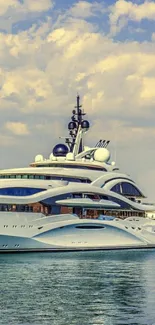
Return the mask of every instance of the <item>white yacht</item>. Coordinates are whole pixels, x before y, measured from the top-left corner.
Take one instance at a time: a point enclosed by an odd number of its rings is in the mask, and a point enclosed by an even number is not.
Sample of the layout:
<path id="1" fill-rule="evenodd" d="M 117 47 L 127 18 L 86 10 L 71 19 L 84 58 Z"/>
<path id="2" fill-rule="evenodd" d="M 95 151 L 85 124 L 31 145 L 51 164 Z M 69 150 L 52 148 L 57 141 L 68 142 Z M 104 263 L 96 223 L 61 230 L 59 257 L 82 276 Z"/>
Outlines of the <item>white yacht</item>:
<path id="1" fill-rule="evenodd" d="M 77 103 L 69 124 L 69 136 L 65 140 L 65 144 L 57 144 L 48 159 L 44 159 L 41 154 L 37 155 L 34 162 L 27 168 L 0 170 L 0 252 L 43 251 L 102 250 L 109 249 L 155 248 L 155 225 L 154 214 L 155 206 L 150 204 L 144 204 L 145 195 L 132 179 L 127 175 L 120 172 L 114 162 L 110 162 L 110 153 L 108 149 L 109 140 L 101 140 L 92 148 L 83 145 L 83 134 L 89 130 L 89 122 L 84 118 L 85 114 L 81 107 L 79 95 L 77 98 Z"/>

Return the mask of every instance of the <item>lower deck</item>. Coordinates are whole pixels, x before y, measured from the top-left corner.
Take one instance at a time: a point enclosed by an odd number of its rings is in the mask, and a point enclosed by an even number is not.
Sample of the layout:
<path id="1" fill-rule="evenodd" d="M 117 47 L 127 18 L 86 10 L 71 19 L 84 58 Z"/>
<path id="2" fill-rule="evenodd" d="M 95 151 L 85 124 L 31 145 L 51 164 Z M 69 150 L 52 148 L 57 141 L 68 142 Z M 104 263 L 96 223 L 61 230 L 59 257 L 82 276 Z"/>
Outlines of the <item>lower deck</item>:
<path id="1" fill-rule="evenodd" d="M 123 219 L 134 216 L 139 217 L 145 217 L 147 212 L 138 210 L 116 209 L 105 209 L 101 208 L 95 209 L 90 208 L 74 207 L 61 206 L 53 205 L 54 206 L 44 204 L 39 202 L 36 203 L 29 204 L 25 205 L 7 204 L 0 204 L 0 213 L 1 211 L 10 212 L 16 212 L 21 213 L 19 212 L 36 213 L 41 213 L 46 216 L 50 215 L 69 214 L 75 214 L 81 219 L 97 219 L 102 216 L 109 216 L 118 218 Z"/>

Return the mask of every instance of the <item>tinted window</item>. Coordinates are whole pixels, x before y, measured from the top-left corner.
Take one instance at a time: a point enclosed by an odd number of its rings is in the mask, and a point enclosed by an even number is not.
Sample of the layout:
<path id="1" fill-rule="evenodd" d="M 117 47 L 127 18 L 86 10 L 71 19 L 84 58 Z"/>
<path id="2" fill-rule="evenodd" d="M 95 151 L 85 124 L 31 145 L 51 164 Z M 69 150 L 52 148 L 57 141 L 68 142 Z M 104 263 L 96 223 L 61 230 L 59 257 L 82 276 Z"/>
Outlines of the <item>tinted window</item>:
<path id="1" fill-rule="evenodd" d="M 91 183 L 91 181 L 87 178 L 81 178 L 71 177 L 63 176 L 47 175 L 41 175 L 25 174 L 22 175 L 18 174 L 14 174 L 12 175 L 0 175 L 0 178 L 21 178 L 28 179 L 26 178 L 33 179 L 37 179 L 54 180 L 59 180 L 66 181 L 64 180 L 71 182 L 87 183 Z"/>
<path id="2" fill-rule="evenodd" d="M 113 191 L 117 193 L 121 193 L 120 183 L 117 184 L 111 188 L 111 191 Z"/>
<path id="3" fill-rule="evenodd" d="M 139 197 L 143 196 L 141 192 L 137 189 L 137 187 L 130 183 L 126 182 L 122 182 L 117 184 L 111 188 L 111 191 L 113 191 L 117 193 L 130 196 L 134 196 Z"/>
<path id="4" fill-rule="evenodd" d="M 80 225 L 82 226 L 78 225 L 80 226 L 76 226 L 76 228 L 81 229 L 97 229 L 106 228 L 104 226 L 96 225 Z"/>
<path id="5" fill-rule="evenodd" d="M 134 185 L 133 185 L 129 183 L 125 182 L 124 182 L 122 183 L 121 184 L 122 189 L 122 193 L 123 195 L 136 196 L 140 196 L 141 198 L 142 194 Z"/>
<path id="6" fill-rule="evenodd" d="M 11 188 L 0 188 L 0 195 L 17 196 L 27 196 L 32 195 L 39 192 L 43 191 L 46 189 L 32 188 L 12 187 L 13 188 L 9 187 Z"/>
<path id="7" fill-rule="evenodd" d="M 73 195 L 71 195 L 71 197 L 76 198 L 82 198 L 82 193 L 73 193 Z"/>
<path id="8" fill-rule="evenodd" d="M 124 201 L 114 197 L 109 196 L 109 200 L 110 200 L 114 202 L 119 204 L 120 206 L 119 210 L 120 209 L 126 209 L 130 210 L 131 209 L 131 205 L 125 202 Z"/>

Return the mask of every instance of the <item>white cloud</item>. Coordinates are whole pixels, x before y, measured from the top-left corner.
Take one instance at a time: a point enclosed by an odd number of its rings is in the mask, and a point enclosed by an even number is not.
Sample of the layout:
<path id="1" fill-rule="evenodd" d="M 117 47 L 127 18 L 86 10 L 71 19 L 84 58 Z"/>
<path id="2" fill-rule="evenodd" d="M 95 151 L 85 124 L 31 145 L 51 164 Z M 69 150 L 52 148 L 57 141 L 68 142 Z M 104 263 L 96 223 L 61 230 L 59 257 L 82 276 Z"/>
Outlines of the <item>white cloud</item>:
<path id="1" fill-rule="evenodd" d="M 5 128 L 15 135 L 21 136 L 22 135 L 28 135 L 29 133 L 29 132 L 28 128 L 26 124 L 21 122 L 8 122 L 5 124 Z"/>
<path id="2" fill-rule="evenodd" d="M 151 38 L 154 43 L 155 40 L 155 33 L 152 33 L 152 37 Z"/>
<path id="3" fill-rule="evenodd" d="M 98 2 L 78 1 L 78 2 L 74 4 L 70 11 L 70 13 L 72 16 L 77 18 L 78 17 L 87 18 L 95 15 L 101 13 L 103 14 L 105 11 L 105 9 L 102 1 L 101 3 Z"/>
<path id="4" fill-rule="evenodd" d="M 10 10 L 10 12 L 18 14 L 16 13 L 19 12 L 21 13 L 26 12 L 41 12 L 49 10 L 53 5 L 53 1 L 51 0 L 38 1 L 36 0 L 24 0 L 22 4 L 19 0 L 0 0 L 0 14 L 1 16 L 5 14 Z"/>
<path id="5" fill-rule="evenodd" d="M 45 0 L 41 1 L 33 0 L 24 0 L 24 7 L 27 8 L 28 11 L 33 12 L 40 12 L 47 11 L 52 8 L 53 4 L 51 0 Z"/>
<path id="6" fill-rule="evenodd" d="M 148 44 L 144 45 L 133 42 L 123 44 L 114 42 L 106 37 L 90 29 L 85 31 L 85 26 L 82 31 L 78 23 L 75 30 L 72 25 L 68 26 L 68 23 L 62 27 L 49 32 L 42 38 L 41 28 L 33 32 L 33 37 L 29 36 L 29 32 L 22 32 L 17 35 L 7 35 L 1 34 L 1 60 L 6 67 L 10 66 L 8 70 L 1 69 L 0 76 L 1 89 L 0 94 L 4 106 L 14 105 L 15 100 L 17 103 L 17 108 L 24 112 L 50 110 L 51 100 L 57 108 L 63 100 L 67 100 L 69 90 L 74 93 L 81 88 L 84 95 L 84 104 L 89 107 L 91 100 L 91 107 L 99 111 L 104 106 L 105 113 L 110 110 L 111 114 L 117 110 L 122 111 L 125 104 L 131 107 L 127 114 L 139 114 L 139 110 L 145 105 L 149 108 L 149 105 L 154 102 L 153 81 L 153 76 L 149 76 L 155 71 L 155 57 L 154 53 L 155 45 Z M 147 110 L 143 110 L 142 114 L 147 114 Z"/>
<path id="7" fill-rule="evenodd" d="M 146 160 L 143 156 L 145 150 L 145 157 L 154 145 L 155 135 L 153 122 L 154 118 L 154 108 L 155 98 L 154 94 L 155 80 L 155 43 L 147 42 L 142 43 L 133 41 L 123 42 L 118 42 L 98 31 L 96 24 L 88 23 L 85 18 L 98 10 L 93 11 L 90 3 L 85 4 L 85 9 L 79 13 L 74 10 L 80 4 L 76 2 L 72 9 L 65 12 L 63 18 L 59 17 L 53 26 L 50 17 L 43 23 L 39 27 L 35 24 L 29 29 L 15 35 L 11 33 L 6 34 L 0 33 L 0 105 L 1 117 L 0 126 L 5 135 L 0 135 L 0 144 L 4 138 L 3 149 L 10 143 L 10 151 L 2 155 L 1 166 L 7 167 L 5 157 L 12 157 L 11 146 L 14 146 L 14 150 L 17 154 L 22 151 L 31 133 L 31 141 L 29 141 L 27 154 L 20 156 L 19 163 L 24 165 L 30 162 L 37 152 L 42 152 L 48 156 L 52 150 L 52 146 L 56 141 L 56 137 L 66 135 L 66 128 L 71 112 L 74 107 L 77 91 L 81 94 L 83 105 L 93 125 L 91 130 L 87 137 L 89 144 L 93 144 L 103 137 L 117 140 L 118 163 L 127 167 L 129 173 L 137 173 L 138 178 L 142 177 L 143 171 L 147 165 L 149 170 L 154 170 L 153 159 Z M 119 21 L 117 17 L 114 21 L 117 25 Z M 8 166 L 12 159 L 8 158 Z M 27 135 L 25 138 L 17 135 Z M 137 160 L 134 165 L 133 159 Z M 15 159 L 12 164 L 16 165 Z M 136 158 L 132 155 L 133 151 Z"/>
<path id="8" fill-rule="evenodd" d="M 147 31 L 145 29 L 141 28 L 136 28 L 132 26 L 130 26 L 129 28 L 128 26 L 128 31 L 132 34 L 138 33 L 139 34 L 145 33 Z"/>
<path id="9" fill-rule="evenodd" d="M 150 102 L 150 98 L 154 104 L 155 102 L 155 77 L 151 78 L 145 77 L 147 78 L 143 78 L 143 86 L 141 94 L 141 98 L 144 100 L 149 100 Z"/>
<path id="10" fill-rule="evenodd" d="M 139 22 L 143 19 L 155 20 L 155 2 L 153 1 L 145 1 L 141 4 L 137 4 L 133 2 L 124 0 L 117 0 L 116 3 L 109 8 L 110 12 L 109 19 L 110 19 L 111 31 L 112 34 L 116 34 L 118 32 L 126 25 L 127 25 L 129 20 L 137 21 Z"/>
<path id="11" fill-rule="evenodd" d="M 9 9 L 15 10 L 19 8 L 20 8 L 20 2 L 17 0 L 9 0 L 3 1 L 5 0 L 0 0 L 0 14 L 1 16 L 5 14 Z"/>
<path id="12" fill-rule="evenodd" d="M 46 14 L 49 10 L 53 9 L 54 5 L 54 4 L 53 0 L 45 0 L 41 1 L 33 0 L 25 0 L 21 2 L 20 0 L 0 0 L 0 30 L 5 31 L 9 33 L 11 33 L 14 27 L 15 28 L 20 29 L 22 21 L 23 21 L 29 25 L 34 19 L 36 19 L 36 23 L 40 23 L 39 19 L 43 19 Z"/>

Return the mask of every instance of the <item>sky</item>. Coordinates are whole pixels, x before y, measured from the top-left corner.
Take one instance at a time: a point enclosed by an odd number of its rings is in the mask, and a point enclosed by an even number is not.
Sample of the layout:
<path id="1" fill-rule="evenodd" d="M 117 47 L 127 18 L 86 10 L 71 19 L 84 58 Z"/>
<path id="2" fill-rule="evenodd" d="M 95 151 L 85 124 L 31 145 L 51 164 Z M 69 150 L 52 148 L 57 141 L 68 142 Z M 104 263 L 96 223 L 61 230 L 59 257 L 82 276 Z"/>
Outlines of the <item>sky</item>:
<path id="1" fill-rule="evenodd" d="M 42 154 L 48 159 L 54 145 L 61 141 L 58 136 L 66 136 L 68 123 L 78 92 L 91 125 L 91 129 L 85 138 L 85 145 L 94 146 L 99 139 L 111 139 L 110 148 L 112 158 L 120 168 L 122 172 L 129 174 L 137 183 L 148 197 L 150 201 L 155 201 L 155 1 L 147 1 L 139 0 L 135 1 L 117 0 L 96 1 L 54 0 L 0 0 L 0 158 L 0 168 L 26 167 L 33 161 L 36 154 Z"/>

